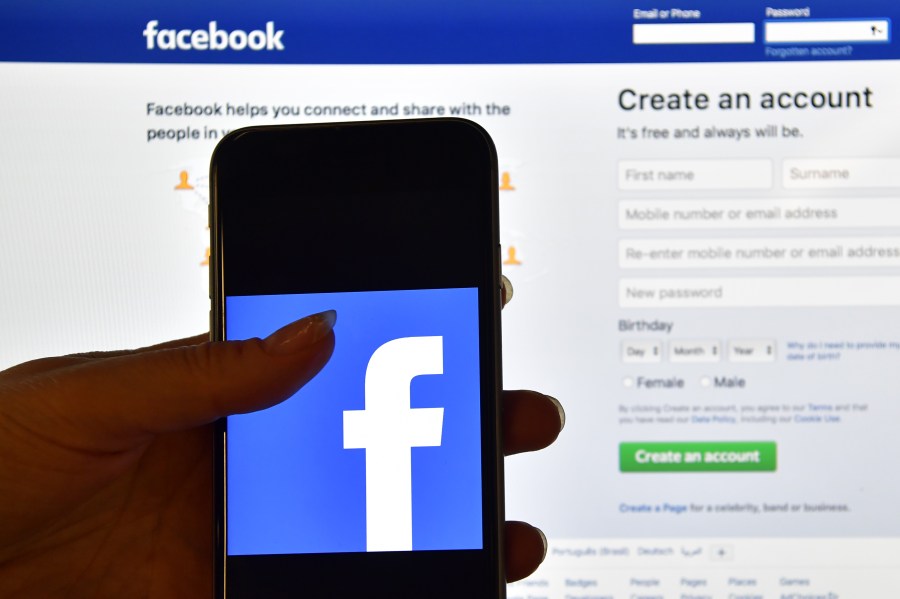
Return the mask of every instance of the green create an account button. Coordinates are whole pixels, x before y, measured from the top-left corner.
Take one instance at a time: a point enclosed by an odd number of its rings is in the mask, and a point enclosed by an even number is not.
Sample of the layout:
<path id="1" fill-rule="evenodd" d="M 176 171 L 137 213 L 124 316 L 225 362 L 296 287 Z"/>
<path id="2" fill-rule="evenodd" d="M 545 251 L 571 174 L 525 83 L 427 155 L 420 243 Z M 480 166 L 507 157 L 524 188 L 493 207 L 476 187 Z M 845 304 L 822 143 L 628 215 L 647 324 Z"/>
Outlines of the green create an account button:
<path id="1" fill-rule="evenodd" d="M 622 442 L 619 446 L 620 472 L 702 472 L 725 471 L 733 472 L 754 471 L 776 471 L 777 457 L 776 442 L 741 442 Z"/>

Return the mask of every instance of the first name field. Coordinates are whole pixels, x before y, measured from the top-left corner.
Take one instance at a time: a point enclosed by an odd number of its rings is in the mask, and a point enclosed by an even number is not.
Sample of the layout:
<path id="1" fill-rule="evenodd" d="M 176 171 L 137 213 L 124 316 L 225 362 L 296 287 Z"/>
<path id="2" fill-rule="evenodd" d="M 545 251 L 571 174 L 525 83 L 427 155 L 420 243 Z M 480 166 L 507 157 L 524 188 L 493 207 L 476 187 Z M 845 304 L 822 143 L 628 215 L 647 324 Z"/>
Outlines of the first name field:
<path id="1" fill-rule="evenodd" d="M 623 160 L 618 163 L 618 188 L 624 191 L 665 190 L 738 189 L 770 189 L 773 184 L 773 165 L 771 159 L 694 159 L 688 160 L 676 159 L 674 160 Z"/>

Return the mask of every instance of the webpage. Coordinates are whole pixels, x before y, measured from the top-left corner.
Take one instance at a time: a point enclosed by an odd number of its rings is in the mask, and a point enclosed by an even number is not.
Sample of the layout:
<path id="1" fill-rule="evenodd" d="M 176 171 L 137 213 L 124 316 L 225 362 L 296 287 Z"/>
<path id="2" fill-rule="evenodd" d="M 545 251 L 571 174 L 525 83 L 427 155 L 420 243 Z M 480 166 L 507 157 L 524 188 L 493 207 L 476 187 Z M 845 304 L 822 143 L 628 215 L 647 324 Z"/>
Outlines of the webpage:
<path id="1" fill-rule="evenodd" d="M 705 1 L 683 9 L 641 6 L 583 13 L 568 5 L 571 30 L 556 29 L 543 54 L 535 38 L 518 52 L 477 40 L 464 47 L 435 42 L 417 54 L 401 41 L 436 30 L 434 19 L 405 25 L 398 45 L 336 51 L 326 28 L 306 39 L 277 16 L 170 20 L 140 8 L 99 51 L 22 43 L 24 32 L 0 42 L 0 113 L 5 115 L 0 153 L 0 369 L 41 356 L 144 345 L 208 330 L 208 163 L 214 144 L 230 130 L 249 125 L 447 116 L 470 118 L 486 128 L 498 146 L 503 270 L 515 287 L 515 300 L 503 311 L 504 379 L 507 388 L 533 388 L 560 398 L 567 411 L 566 429 L 551 449 L 506 460 L 507 516 L 540 525 L 550 539 L 547 561 L 533 576 L 508 588 L 514 598 L 884 598 L 900 596 L 900 539 L 896 372 L 900 347 L 900 58 L 890 35 L 896 7 L 884 2 L 725 9 Z M 496 32 L 501 41 L 532 34 L 540 15 L 527 13 Z M 467 27 L 494 31 L 490 14 Z M 311 54 L 301 60 L 291 51 L 300 45 Z M 351 34 L 334 26 L 338 42 Z"/>

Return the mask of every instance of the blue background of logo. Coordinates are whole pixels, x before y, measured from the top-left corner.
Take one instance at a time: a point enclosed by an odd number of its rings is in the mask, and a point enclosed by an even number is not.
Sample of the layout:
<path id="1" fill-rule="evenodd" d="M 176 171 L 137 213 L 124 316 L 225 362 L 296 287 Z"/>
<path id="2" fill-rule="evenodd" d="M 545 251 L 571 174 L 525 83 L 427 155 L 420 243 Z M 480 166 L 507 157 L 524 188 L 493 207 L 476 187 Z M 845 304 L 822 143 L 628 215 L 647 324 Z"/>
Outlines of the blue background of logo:
<path id="1" fill-rule="evenodd" d="M 226 303 L 228 339 L 262 338 L 284 325 L 303 316 L 329 309 L 337 310 L 335 355 L 316 378 L 287 401 L 266 411 L 228 418 L 228 555 L 348 552 L 366 552 L 365 449 L 343 449 L 343 410 L 364 410 L 364 379 L 369 358 L 383 343 L 400 337 L 443 336 L 444 374 L 418 376 L 411 383 L 411 408 L 444 407 L 442 446 L 412 448 L 413 550 L 482 549 L 479 367 L 477 289 L 453 289 L 227 297 Z"/>

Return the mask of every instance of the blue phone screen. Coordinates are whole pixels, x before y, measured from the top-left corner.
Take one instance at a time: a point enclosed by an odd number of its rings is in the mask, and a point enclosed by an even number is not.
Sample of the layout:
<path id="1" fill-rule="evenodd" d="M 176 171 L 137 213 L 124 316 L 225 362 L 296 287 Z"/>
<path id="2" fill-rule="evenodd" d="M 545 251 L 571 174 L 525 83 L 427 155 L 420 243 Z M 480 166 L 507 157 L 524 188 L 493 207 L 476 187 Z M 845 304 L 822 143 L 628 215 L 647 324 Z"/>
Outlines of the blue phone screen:
<path id="1" fill-rule="evenodd" d="M 331 360 L 316 377 L 290 399 L 265 411 L 228 418 L 227 440 L 227 550 L 229 555 L 476 549 L 483 548 L 478 313 L 476 288 L 459 288 L 289 295 L 233 296 L 226 298 L 227 339 L 263 337 L 303 315 L 336 309 L 335 350 Z"/>

